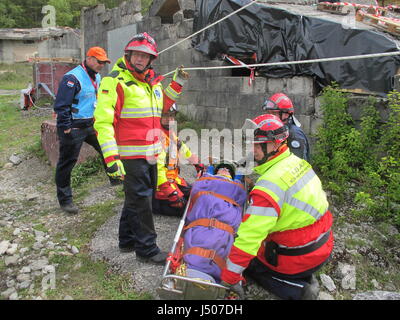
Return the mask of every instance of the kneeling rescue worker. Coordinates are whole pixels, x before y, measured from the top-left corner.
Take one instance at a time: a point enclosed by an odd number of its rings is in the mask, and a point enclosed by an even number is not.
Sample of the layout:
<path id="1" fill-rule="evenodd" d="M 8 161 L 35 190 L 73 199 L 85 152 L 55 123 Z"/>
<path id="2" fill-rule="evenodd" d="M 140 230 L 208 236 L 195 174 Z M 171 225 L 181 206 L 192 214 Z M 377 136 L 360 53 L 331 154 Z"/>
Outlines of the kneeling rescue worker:
<path id="1" fill-rule="evenodd" d="M 282 299 L 309 300 L 316 299 L 319 291 L 318 282 L 313 274 L 329 259 L 333 248 L 333 234 L 331 230 L 333 218 L 328 208 L 328 202 L 320 180 L 309 163 L 291 153 L 286 143 L 288 136 L 288 129 L 276 115 L 264 114 L 253 119 L 254 131 L 254 159 L 257 165 L 253 170 L 260 175 L 249 196 L 250 202 L 237 233 L 238 235 L 231 249 L 226 266 L 221 275 L 222 283 L 243 298 L 244 292 L 241 283 L 244 278 L 241 274 L 251 277 L 264 288 Z"/>

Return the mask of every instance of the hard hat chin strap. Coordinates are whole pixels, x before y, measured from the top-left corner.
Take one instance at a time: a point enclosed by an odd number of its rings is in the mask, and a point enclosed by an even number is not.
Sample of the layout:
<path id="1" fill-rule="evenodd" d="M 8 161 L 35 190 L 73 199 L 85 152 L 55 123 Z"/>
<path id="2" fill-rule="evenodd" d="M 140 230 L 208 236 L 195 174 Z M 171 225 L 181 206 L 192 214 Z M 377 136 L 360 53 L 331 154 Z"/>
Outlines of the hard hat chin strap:
<path id="1" fill-rule="evenodd" d="M 278 146 L 277 150 L 271 151 L 273 152 L 268 153 L 267 148 L 267 143 L 262 143 L 261 146 L 262 150 L 264 154 L 264 157 L 260 160 L 256 161 L 258 160 L 254 159 L 257 164 L 260 165 L 261 165 L 268 161 L 269 158 L 273 156 L 279 152 L 280 148 Z"/>

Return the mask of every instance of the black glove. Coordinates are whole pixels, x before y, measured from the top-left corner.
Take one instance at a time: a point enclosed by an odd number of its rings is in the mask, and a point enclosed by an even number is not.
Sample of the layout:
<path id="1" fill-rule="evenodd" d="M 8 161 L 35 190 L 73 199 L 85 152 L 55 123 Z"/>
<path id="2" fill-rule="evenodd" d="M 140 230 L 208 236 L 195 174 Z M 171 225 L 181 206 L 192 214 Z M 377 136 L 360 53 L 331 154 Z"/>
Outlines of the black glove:
<path id="1" fill-rule="evenodd" d="M 229 291 L 227 293 L 227 298 L 232 299 L 244 300 L 244 290 L 241 284 L 241 282 L 239 282 L 235 284 L 229 284 L 223 281 L 220 284 L 228 288 Z M 233 297 L 231 293 L 235 294 L 233 295 Z"/>

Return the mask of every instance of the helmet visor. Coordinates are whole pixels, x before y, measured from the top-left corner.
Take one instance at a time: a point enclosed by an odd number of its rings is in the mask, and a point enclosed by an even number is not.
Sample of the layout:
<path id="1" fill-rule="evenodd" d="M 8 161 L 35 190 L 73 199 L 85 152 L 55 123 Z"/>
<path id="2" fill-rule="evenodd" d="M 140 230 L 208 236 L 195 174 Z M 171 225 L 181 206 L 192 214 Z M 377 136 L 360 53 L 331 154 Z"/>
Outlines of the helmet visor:
<path id="1" fill-rule="evenodd" d="M 279 107 L 278 106 L 274 101 L 270 100 L 266 100 L 262 107 L 262 110 L 266 111 L 269 110 L 279 110 Z"/>

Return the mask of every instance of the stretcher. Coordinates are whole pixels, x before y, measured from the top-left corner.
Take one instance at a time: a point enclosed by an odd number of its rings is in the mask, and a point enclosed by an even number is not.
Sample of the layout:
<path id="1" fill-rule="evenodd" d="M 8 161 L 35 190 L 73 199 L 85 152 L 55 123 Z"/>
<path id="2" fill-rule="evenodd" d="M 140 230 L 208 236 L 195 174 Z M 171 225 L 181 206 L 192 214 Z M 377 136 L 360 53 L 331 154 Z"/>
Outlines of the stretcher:
<path id="1" fill-rule="evenodd" d="M 179 269 L 184 267 L 183 260 L 183 235 L 186 218 L 191 204 L 192 194 L 188 200 L 184 213 L 181 219 L 176 233 L 173 242 L 162 276 L 161 283 L 157 291 L 161 299 L 172 300 L 226 300 L 235 299 L 238 297 L 226 287 L 220 284 L 199 278 L 185 276 L 183 270 Z M 243 183 L 246 191 L 247 189 L 247 182 L 243 180 Z M 210 256 L 211 260 L 214 257 Z"/>

